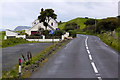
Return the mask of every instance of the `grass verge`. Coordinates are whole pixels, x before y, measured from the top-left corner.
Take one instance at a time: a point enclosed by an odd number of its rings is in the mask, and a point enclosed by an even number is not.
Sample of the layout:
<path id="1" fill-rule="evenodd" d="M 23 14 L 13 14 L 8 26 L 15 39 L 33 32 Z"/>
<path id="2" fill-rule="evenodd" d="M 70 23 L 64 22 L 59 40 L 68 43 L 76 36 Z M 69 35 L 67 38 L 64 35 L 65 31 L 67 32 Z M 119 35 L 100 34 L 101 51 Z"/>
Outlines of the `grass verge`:
<path id="1" fill-rule="evenodd" d="M 34 56 L 33 57 L 31 61 L 29 62 L 31 63 L 26 65 L 26 62 L 23 62 L 22 66 L 21 64 L 22 70 L 22 76 L 20 77 L 25 78 L 29 78 L 31 76 L 32 72 L 36 71 L 38 67 L 42 66 L 42 64 L 46 62 L 51 55 L 56 53 L 58 50 L 69 42 L 70 41 L 66 40 L 64 41 L 55 43 L 52 45 L 46 48 L 41 52 L 38 54 Z M 9 79 L 9 80 L 18 79 L 18 66 L 19 68 L 18 64 L 16 64 L 16 68 L 9 71 L 4 72 L 3 70 L 2 75 L 2 80 Z M 40 61 L 38 66 L 36 69 L 36 62 L 37 62 L 42 59 L 42 61 Z M 52 53 L 49 55 L 47 54 Z M 34 67 L 34 69 L 31 68 Z M 45 56 L 46 55 L 48 56 Z"/>
<path id="2" fill-rule="evenodd" d="M 104 34 L 97 34 L 98 37 L 105 43 L 109 46 L 118 51 L 119 52 L 120 52 L 120 48 L 119 45 L 120 47 L 120 42 L 118 38 L 116 37 L 115 39 L 114 37 L 109 35 L 106 33 Z"/>
<path id="3" fill-rule="evenodd" d="M 120 34 L 119 35 L 116 35 L 116 37 L 115 36 L 111 36 L 108 32 L 107 33 L 103 33 L 103 34 L 94 34 L 94 33 L 87 33 L 87 32 L 77 32 L 77 34 L 84 34 L 84 35 L 93 35 L 93 36 L 96 36 L 99 37 L 106 44 L 117 51 L 120 52 L 120 40 L 119 40 Z M 118 34 L 118 33 L 117 34 Z"/>
<path id="4" fill-rule="evenodd" d="M 10 39 L 2 40 L 1 48 L 2 46 L 2 48 L 14 46 L 21 44 L 30 43 L 44 43 L 46 42 L 33 41 L 28 41 L 24 39 L 18 38 L 8 38 Z"/>

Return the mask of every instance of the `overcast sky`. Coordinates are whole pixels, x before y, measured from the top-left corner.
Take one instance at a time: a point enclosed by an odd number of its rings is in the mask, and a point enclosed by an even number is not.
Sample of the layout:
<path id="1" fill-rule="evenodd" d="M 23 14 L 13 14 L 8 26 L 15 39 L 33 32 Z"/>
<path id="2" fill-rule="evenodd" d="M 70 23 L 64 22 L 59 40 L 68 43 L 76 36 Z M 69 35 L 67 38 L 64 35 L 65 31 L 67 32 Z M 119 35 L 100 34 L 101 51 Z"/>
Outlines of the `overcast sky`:
<path id="1" fill-rule="evenodd" d="M 22 0 L 1 0 L 0 7 L 0 28 L 5 29 L 9 29 L 13 30 L 15 27 L 20 26 L 32 26 L 32 22 L 37 18 L 40 12 L 40 9 L 43 8 L 45 9 L 50 8 L 54 9 L 54 10 L 57 15 L 57 21 L 66 21 L 79 17 L 85 17 L 87 16 L 93 18 L 101 18 L 112 17 L 116 17 L 118 14 L 118 1 L 120 0 L 24 0 L 26 1 Z"/>

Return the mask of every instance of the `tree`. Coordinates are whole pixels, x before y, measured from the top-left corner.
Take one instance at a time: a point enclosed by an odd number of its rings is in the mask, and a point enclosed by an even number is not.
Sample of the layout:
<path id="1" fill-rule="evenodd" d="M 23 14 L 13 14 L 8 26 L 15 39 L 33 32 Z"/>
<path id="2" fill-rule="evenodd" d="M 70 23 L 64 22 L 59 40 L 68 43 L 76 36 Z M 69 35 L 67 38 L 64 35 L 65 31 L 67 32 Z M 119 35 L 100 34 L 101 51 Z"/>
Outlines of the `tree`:
<path id="1" fill-rule="evenodd" d="M 114 18 L 106 18 L 108 19 L 103 19 L 98 22 L 97 25 L 97 32 L 99 32 L 99 33 L 103 30 L 107 31 L 111 31 L 111 32 L 115 30 L 113 29 L 116 29 L 119 25 L 118 19 Z"/>
<path id="2" fill-rule="evenodd" d="M 43 28 L 39 28 L 38 31 L 39 34 L 42 35 L 44 30 Z"/>
<path id="3" fill-rule="evenodd" d="M 62 30 L 56 30 L 55 32 L 55 36 L 60 36 L 64 34 L 65 32 Z"/>
<path id="4" fill-rule="evenodd" d="M 119 21 L 120 19 L 120 15 L 116 17 L 118 18 Z"/>
<path id="5" fill-rule="evenodd" d="M 71 23 L 66 23 L 65 27 L 64 28 L 65 31 L 74 30 L 75 29 L 79 29 L 80 27 L 77 23 L 73 22 Z"/>
<path id="6" fill-rule="evenodd" d="M 84 23 L 86 26 L 91 25 L 95 25 L 95 19 L 89 19 Z"/>
<path id="7" fill-rule="evenodd" d="M 47 31 L 47 27 L 48 25 L 51 26 L 48 24 L 51 18 L 53 19 L 57 19 L 57 15 L 55 14 L 53 9 L 45 9 L 45 11 L 42 7 L 40 14 L 40 16 L 38 16 L 39 22 L 43 22 L 43 24 L 46 28 Z"/>

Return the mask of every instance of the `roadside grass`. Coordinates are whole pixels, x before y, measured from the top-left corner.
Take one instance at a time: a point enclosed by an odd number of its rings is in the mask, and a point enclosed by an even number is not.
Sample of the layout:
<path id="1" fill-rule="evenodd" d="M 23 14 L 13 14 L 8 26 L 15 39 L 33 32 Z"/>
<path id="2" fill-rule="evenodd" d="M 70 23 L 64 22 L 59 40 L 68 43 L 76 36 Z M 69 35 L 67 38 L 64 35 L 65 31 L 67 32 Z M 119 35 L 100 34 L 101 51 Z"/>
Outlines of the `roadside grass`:
<path id="1" fill-rule="evenodd" d="M 49 54 L 49 56 L 44 59 L 40 64 L 41 67 L 43 64 L 44 63 L 48 60 L 49 57 L 57 52 L 58 50 L 69 42 L 68 40 L 65 41 L 61 42 L 57 42 L 51 45 L 46 48 L 41 52 L 33 56 L 31 62 L 30 60 L 30 64 L 26 65 L 26 62 L 23 62 L 21 66 L 22 70 L 21 68 L 22 72 L 22 74 L 21 78 L 29 78 L 31 76 L 32 72 L 29 70 L 25 71 L 24 72 L 25 68 L 29 67 L 35 63 L 37 61 L 42 58 L 44 58 L 44 55 L 49 52 L 51 52 L 49 51 L 55 48 L 57 48 L 53 51 L 52 52 L 50 56 Z M 9 79 L 9 80 L 18 79 L 18 73 L 19 69 L 18 71 L 19 66 L 20 65 L 16 64 L 15 68 L 10 70 L 11 71 L 3 71 L 2 74 L 2 80 Z"/>
<path id="2" fill-rule="evenodd" d="M 119 41 L 120 37 L 120 32 L 116 32 L 115 36 L 116 34 L 116 37 L 112 36 L 111 36 L 109 32 L 101 34 L 90 33 L 79 31 L 76 33 L 78 34 L 91 35 L 99 37 L 103 42 L 112 48 L 119 52 L 120 52 L 120 39 Z"/>
<path id="3" fill-rule="evenodd" d="M 3 40 L 5 35 L 5 31 L 0 31 L 0 48 L 2 45 L 2 40 Z"/>
<path id="4" fill-rule="evenodd" d="M 0 38 L 1 40 L 4 39 L 5 33 L 5 31 L 0 31 Z"/>
<path id="5" fill-rule="evenodd" d="M 120 44 L 120 41 L 118 37 L 116 38 L 115 38 L 112 36 L 108 35 L 108 33 L 103 33 L 105 34 L 97 34 L 98 37 L 105 43 L 109 46 L 118 51 L 119 53 L 120 51 L 120 46 L 119 48 Z"/>
<path id="6" fill-rule="evenodd" d="M 20 38 L 8 38 L 10 39 L 2 40 L 1 45 L 2 48 L 14 46 L 21 44 L 34 43 L 50 43 L 48 42 L 44 41 L 46 42 L 34 41 L 28 41 L 24 39 Z"/>

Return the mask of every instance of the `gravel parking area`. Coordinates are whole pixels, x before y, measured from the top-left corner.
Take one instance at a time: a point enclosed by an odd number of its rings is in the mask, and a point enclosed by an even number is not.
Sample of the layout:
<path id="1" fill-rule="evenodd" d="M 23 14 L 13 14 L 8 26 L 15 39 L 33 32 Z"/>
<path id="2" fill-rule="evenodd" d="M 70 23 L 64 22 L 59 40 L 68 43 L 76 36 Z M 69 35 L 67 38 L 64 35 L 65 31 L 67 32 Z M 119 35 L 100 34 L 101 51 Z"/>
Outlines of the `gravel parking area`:
<path id="1" fill-rule="evenodd" d="M 21 44 L 16 46 L 4 48 L 2 50 L 2 67 L 3 71 L 5 71 L 13 68 L 15 65 L 16 64 L 18 63 L 18 60 L 21 55 L 21 53 L 25 55 L 26 56 L 28 51 L 29 51 L 33 54 L 31 55 L 34 55 L 44 50 L 45 47 L 46 49 L 46 47 L 51 45 L 53 43 L 30 43 L 26 44 Z"/>

